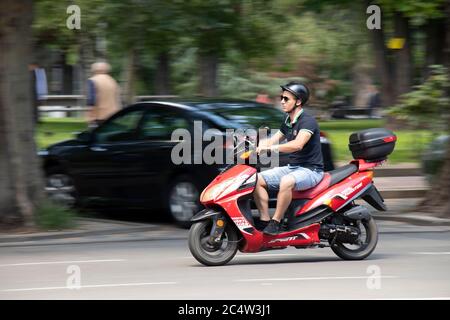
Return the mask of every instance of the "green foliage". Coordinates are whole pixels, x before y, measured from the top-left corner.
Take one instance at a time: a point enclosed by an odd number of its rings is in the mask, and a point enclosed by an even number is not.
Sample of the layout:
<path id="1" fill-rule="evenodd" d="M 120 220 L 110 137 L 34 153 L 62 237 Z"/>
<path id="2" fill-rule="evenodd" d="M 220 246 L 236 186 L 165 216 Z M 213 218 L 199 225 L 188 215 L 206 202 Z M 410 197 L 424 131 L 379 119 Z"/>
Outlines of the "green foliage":
<path id="1" fill-rule="evenodd" d="M 389 109 L 389 114 L 400 119 L 408 121 L 419 127 L 425 127 L 435 131 L 446 130 L 450 130 L 448 125 L 450 109 L 450 100 L 448 93 L 450 86 L 447 70 L 442 66 L 438 65 L 430 66 L 431 72 L 429 78 L 423 84 L 416 86 L 414 90 L 401 96 L 399 104 Z"/>
<path id="2" fill-rule="evenodd" d="M 445 16 L 445 15 L 442 9 L 444 4 L 446 0 L 380 0 L 374 2 L 381 6 L 383 13 L 391 15 L 395 12 L 399 12 L 403 13 L 406 17 L 410 18 L 413 24 L 419 26 L 424 24 L 428 19 L 432 19 L 441 18 Z"/>
<path id="3" fill-rule="evenodd" d="M 41 0 L 36 0 L 34 4 L 34 10 L 33 33 L 37 46 L 42 46 L 47 48 L 60 50 L 67 54 L 67 63 L 72 64 L 76 63 L 80 57 L 78 55 L 82 39 L 89 39 L 94 42 L 95 37 L 100 36 L 103 31 L 99 22 L 102 20 L 102 10 L 107 2 L 104 0 L 87 0 L 65 1 Z M 81 30 L 76 29 L 72 30 L 67 28 L 66 23 L 68 17 L 67 8 L 70 5 L 79 5 L 81 13 Z"/>
<path id="4" fill-rule="evenodd" d="M 64 229 L 71 228 L 75 226 L 75 219 L 77 215 L 74 210 L 53 202 L 46 200 L 37 207 L 37 211 L 35 216 L 37 225 L 42 228 L 48 230 L 59 230 Z"/>

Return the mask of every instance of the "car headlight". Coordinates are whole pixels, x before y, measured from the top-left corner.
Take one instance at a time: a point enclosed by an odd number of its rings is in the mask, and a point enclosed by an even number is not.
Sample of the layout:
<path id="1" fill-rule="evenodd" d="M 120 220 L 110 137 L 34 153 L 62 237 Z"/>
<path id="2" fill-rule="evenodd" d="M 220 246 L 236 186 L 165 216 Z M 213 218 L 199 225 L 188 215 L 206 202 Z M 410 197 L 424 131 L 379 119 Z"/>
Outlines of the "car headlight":
<path id="1" fill-rule="evenodd" d="M 48 150 L 41 150 L 37 152 L 37 155 L 42 157 L 47 156 L 48 156 L 49 153 Z"/>

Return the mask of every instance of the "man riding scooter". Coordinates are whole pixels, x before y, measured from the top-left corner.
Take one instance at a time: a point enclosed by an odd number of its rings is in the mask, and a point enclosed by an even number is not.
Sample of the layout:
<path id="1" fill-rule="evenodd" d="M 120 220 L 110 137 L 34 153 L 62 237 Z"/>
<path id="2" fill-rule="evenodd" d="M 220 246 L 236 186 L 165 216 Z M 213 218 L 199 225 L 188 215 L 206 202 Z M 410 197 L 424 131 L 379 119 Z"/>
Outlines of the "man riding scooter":
<path id="1" fill-rule="evenodd" d="M 283 91 L 280 97 L 283 111 L 288 114 L 279 131 L 271 137 L 260 142 L 256 150 L 258 154 L 269 151 L 289 154 L 289 164 L 286 166 L 273 168 L 259 173 L 253 198 L 260 213 L 260 220 L 256 227 L 268 235 L 275 235 L 280 232 L 281 222 L 292 199 L 292 191 L 309 189 L 315 186 L 322 180 L 324 173 L 323 159 L 320 142 L 320 131 L 316 120 L 303 109 L 309 98 L 309 90 L 303 83 L 291 82 L 281 87 Z M 271 220 L 269 214 L 268 205 L 269 199 L 268 190 L 278 190 L 277 203 L 275 212 Z M 284 139 L 288 141 L 284 144 L 278 144 Z"/>

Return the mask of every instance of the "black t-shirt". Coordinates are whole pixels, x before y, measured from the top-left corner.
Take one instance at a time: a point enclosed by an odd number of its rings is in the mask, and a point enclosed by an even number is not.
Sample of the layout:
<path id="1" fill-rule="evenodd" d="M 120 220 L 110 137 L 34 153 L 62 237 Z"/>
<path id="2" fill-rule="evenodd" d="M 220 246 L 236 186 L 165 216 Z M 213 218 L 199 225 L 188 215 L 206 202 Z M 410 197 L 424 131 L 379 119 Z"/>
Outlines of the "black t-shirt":
<path id="1" fill-rule="evenodd" d="M 320 130 L 317 121 L 310 115 L 303 110 L 301 115 L 297 119 L 295 123 L 293 123 L 291 128 L 289 115 L 282 124 L 280 130 L 288 141 L 293 141 L 301 130 L 305 130 L 312 134 L 312 135 L 308 142 L 304 145 L 303 149 L 289 154 L 289 165 L 299 165 L 311 169 L 322 171 L 324 167 L 320 139 Z"/>

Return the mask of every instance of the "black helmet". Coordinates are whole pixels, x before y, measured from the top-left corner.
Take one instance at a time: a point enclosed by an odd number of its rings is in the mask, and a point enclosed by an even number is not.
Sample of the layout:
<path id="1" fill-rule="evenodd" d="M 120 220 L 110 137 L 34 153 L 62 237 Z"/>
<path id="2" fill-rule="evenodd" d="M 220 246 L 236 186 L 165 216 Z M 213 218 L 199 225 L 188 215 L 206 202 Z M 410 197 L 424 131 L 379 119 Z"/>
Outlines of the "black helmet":
<path id="1" fill-rule="evenodd" d="M 309 89 L 303 84 L 296 82 L 290 82 L 285 85 L 280 86 L 283 90 L 287 91 L 293 94 L 296 98 L 301 100 L 303 106 L 304 105 L 306 104 L 309 98 Z"/>

